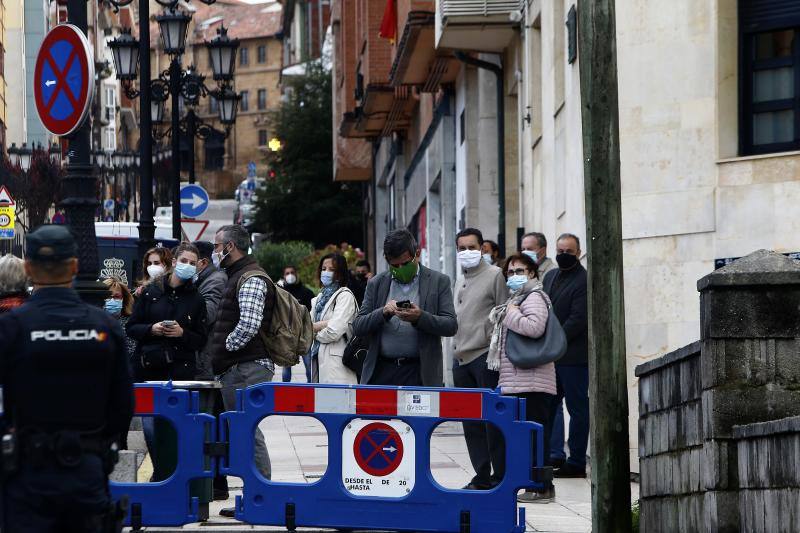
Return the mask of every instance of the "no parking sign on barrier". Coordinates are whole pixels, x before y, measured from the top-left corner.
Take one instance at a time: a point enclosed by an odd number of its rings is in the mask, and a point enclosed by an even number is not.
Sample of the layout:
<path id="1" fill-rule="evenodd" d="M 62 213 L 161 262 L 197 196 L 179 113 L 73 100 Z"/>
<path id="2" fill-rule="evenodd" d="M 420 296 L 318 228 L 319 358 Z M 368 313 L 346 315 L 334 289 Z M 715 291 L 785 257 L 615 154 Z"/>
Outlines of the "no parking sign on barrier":
<path id="1" fill-rule="evenodd" d="M 347 425 L 342 436 L 342 483 L 349 493 L 360 496 L 403 497 L 413 489 L 415 482 L 415 458 L 414 433 L 411 427 L 402 421 L 392 420 L 377 422 L 361 419 L 355 419 Z"/>

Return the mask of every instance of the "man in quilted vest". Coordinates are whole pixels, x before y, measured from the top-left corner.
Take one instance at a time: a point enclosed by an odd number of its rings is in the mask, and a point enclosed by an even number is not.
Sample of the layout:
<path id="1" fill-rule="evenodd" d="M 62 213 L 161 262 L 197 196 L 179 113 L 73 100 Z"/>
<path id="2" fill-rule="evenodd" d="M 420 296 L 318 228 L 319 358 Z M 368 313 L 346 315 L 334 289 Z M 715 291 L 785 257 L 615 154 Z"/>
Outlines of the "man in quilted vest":
<path id="1" fill-rule="evenodd" d="M 275 300 L 275 286 L 267 281 L 265 272 L 248 252 L 250 245 L 250 235 L 242 225 L 229 225 L 221 228 L 215 236 L 212 260 L 217 267 L 223 269 L 229 278 L 222 295 L 216 322 L 211 333 L 209 344 L 214 372 L 222 383 L 222 393 L 225 409 L 229 411 L 236 409 L 236 390 L 252 385 L 272 381 L 275 367 L 258 333 L 261 325 L 268 326 Z M 267 479 L 271 479 L 271 467 L 269 457 L 261 429 L 257 429 L 255 437 L 255 463 L 261 474 Z M 241 277 L 254 271 L 264 276 L 249 277 L 237 291 Z M 222 516 L 234 517 L 234 508 L 226 508 L 219 511 Z"/>

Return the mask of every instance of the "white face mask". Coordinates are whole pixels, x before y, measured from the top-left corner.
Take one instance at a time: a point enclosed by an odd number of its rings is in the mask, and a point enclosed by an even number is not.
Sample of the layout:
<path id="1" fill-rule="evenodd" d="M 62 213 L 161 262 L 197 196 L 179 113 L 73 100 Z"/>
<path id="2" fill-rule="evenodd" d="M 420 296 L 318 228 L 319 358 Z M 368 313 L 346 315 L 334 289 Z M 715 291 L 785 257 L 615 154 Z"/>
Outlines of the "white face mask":
<path id="1" fill-rule="evenodd" d="M 147 272 L 150 278 L 155 278 L 160 276 L 166 271 L 162 265 L 149 265 L 147 268 Z"/>
<path id="2" fill-rule="evenodd" d="M 534 262 L 534 263 L 538 264 L 538 254 L 539 253 L 528 250 L 523 250 L 522 253 L 531 258 Z"/>
<path id="3" fill-rule="evenodd" d="M 461 267 L 465 269 L 470 269 L 478 266 L 482 258 L 482 253 L 478 250 L 465 250 L 463 251 L 459 251 L 457 255 L 458 261 Z"/>
<path id="4" fill-rule="evenodd" d="M 288 274 L 285 276 L 285 280 L 286 284 L 291 285 L 295 284 L 297 281 L 296 275 L 292 274 Z"/>
<path id="5" fill-rule="evenodd" d="M 224 260 L 229 254 L 222 253 L 218 252 L 213 252 L 212 255 L 212 262 L 217 269 L 222 268 L 222 263 Z"/>
<path id="6" fill-rule="evenodd" d="M 490 265 L 493 265 L 494 263 L 493 259 L 491 254 L 486 253 L 482 255 L 482 257 L 483 261 Z"/>

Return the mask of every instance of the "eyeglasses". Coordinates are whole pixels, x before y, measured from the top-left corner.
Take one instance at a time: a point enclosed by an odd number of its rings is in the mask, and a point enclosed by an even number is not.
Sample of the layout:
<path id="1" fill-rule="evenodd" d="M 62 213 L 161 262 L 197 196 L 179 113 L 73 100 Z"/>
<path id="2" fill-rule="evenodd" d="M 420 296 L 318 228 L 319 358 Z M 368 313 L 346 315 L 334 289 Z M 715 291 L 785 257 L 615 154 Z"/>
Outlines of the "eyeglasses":
<path id="1" fill-rule="evenodd" d="M 506 272 L 509 276 L 516 275 L 526 275 L 528 272 L 526 268 L 518 268 L 514 270 L 510 269 Z"/>

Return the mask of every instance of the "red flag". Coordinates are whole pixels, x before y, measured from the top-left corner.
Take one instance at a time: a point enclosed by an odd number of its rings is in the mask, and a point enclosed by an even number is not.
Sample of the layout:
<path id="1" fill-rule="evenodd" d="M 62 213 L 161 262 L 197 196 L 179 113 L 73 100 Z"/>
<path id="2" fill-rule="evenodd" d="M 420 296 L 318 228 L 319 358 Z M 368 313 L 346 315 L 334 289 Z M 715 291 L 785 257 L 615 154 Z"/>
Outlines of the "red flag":
<path id="1" fill-rule="evenodd" d="M 380 28 L 379 36 L 382 38 L 389 39 L 394 45 L 397 33 L 397 19 L 396 4 L 395 0 L 387 0 Z"/>

